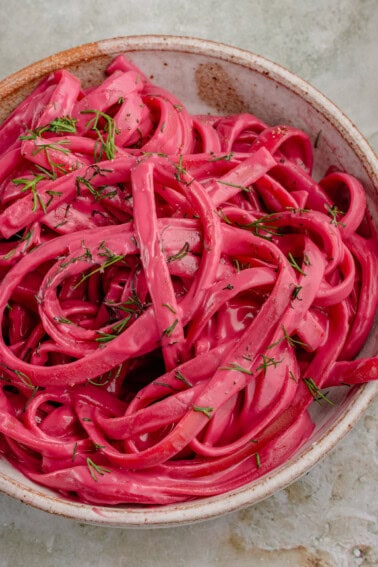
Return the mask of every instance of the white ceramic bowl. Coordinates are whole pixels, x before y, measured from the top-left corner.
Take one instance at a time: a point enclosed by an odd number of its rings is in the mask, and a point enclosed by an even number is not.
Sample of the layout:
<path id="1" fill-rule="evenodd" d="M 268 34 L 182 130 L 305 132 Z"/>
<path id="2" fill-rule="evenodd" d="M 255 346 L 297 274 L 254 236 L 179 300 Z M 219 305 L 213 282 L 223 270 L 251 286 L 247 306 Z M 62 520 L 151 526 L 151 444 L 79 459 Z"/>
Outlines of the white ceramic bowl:
<path id="1" fill-rule="evenodd" d="M 102 79 L 105 66 L 116 54 L 124 53 L 158 84 L 171 90 L 194 113 L 227 113 L 250 111 L 269 123 L 289 123 L 310 132 L 313 142 L 320 131 L 321 142 L 315 152 L 315 173 L 324 174 L 328 166 L 332 164 L 345 169 L 359 178 L 366 188 L 370 211 L 378 222 L 378 160 L 362 136 L 338 108 L 310 85 L 278 65 L 246 51 L 216 43 L 190 38 L 167 36 L 138 36 L 112 39 L 85 45 L 52 56 L 30 66 L 0 82 L 1 121 L 42 77 L 53 70 L 64 67 L 80 76 L 86 86 L 97 83 Z M 257 481 L 226 494 L 165 507 L 103 507 L 70 502 L 50 491 L 27 480 L 4 459 L 0 459 L 0 491 L 43 510 L 62 516 L 98 525 L 133 527 L 172 526 L 211 518 L 256 503 L 296 480 L 327 454 L 354 425 L 378 391 L 378 382 L 349 389 L 338 389 L 338 404 L 324 412 L 314 412 L 316 428 L 310 441 L 285 464 Z M 364 348 L 364 356 L 375 356 L 378 351 L 378 334 L 375 328 Z"/>

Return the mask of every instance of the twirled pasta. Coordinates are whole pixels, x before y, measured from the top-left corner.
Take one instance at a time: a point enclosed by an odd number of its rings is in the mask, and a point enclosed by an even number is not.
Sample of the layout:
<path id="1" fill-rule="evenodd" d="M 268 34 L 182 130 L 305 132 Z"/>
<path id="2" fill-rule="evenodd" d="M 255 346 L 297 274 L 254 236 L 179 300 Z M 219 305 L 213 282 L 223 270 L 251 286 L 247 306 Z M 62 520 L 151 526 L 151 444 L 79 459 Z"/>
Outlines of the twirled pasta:
<path id="1" fill-rule="evenodd" d="M 172 94 L 154 85 L 130 62 L 120 55 L 109 65 L 107 78 L 98 86 L 84 91 L 76 77 L 60 70 L 46 77 L 0 127 L 0 270 L 1 364 L 0 415 L 0 451 L 28 477 L 73 499 L 100 504 L 165 504 L 222 493 L 249 482 L 284 462 L 309 438 L 314 428 L 307 410 L 311 402 L 332 403 L 320 388 L 368 381 L 377 377 L 377 359 L 353 360 L 368 337 L 377 306 L 377 239 L 366 211 L 365 192 L 358 180 L 344 172 L 331 170 L 318 183 L 311 177 L 312 149 L 308 134 L 289 126 L 268 126 L 249 113 L 232 116 L 192 116 Z"/>

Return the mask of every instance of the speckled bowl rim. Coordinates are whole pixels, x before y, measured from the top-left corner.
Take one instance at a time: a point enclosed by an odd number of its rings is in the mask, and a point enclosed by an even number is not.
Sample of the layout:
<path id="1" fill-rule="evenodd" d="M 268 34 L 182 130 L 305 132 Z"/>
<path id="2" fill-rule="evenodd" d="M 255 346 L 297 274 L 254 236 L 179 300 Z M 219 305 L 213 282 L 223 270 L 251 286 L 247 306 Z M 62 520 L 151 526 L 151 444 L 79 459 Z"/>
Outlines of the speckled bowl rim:
<path id="1" fill-rule="evenodd" d="M 279 468 L 251 484 L 222 495 L 165 507 L 145 507 L 137 508 L 96 506 L 67 501 L 54 494 L 45 494 L 36 486 L 31 487 L 0 472 L 0 491 L 24 503 L 59 516 L 97 525 L 120 527 L 169 527 L 210 519 L 257 503 L 296 480 L 323 458 L 354 426 L 378 392 L 378 382 L 359 386 L 353 398 L 353 405 L 348 404 L 327 430 L 310 446 L 287 465 Z M 251 52 L 216 42 L 189 37 L 182 37 L 167 35 L 141 35 L 109 39 L 82 45 L 53 55 L 29 66 L 9 76 L 0 82 L 0 99 L 15 93 L 31 82 L 58 68 L 76 65 L 94 58 L 124 52 L 160 50 L 183 52 L 214 57 L 221 61 L 231 62 L 267 75 L 276 82 L 305 99 L 316 110 L 337 128 L 346 142 L 351 146 L 374 185 L 378 188 L 378 158 L 364 138 L 349 119 L 326 97 L 305 81 L 279 65 Z"/>

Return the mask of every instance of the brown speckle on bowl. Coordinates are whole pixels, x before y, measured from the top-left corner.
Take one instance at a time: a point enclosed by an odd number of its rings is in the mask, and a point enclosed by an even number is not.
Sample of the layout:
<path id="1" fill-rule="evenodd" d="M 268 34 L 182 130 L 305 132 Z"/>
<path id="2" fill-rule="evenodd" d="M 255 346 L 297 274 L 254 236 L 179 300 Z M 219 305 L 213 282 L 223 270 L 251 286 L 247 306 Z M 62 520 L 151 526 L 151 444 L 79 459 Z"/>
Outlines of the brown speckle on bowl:
<path id="1" fill-rule="evenodd" d="M 231 114 L 245 112 L 247 108 L 247 104 L 237 92 L 232 81 L 221 65 L 214 63 L 205 63 L 199 65 L 196 70 L 195 75 L 199 96 L 204 102 L 213 107 L 218 111 Z"/>

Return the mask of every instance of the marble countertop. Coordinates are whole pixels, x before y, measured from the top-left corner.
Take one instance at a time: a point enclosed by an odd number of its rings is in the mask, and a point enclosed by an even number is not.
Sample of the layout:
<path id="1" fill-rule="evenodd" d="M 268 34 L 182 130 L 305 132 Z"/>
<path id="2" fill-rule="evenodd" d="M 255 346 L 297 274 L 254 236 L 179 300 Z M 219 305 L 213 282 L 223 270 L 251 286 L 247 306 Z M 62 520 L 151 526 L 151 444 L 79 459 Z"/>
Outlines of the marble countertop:
<path id="1" fill-rule="evenodd" d="M 88 526 L 52 516 L 21 504 L 6 496 L 0 494 L 0 567 L 12 567 L 27 563 L 29 567 L 77 565 L 95 567 L 105 565 L 139 567 L 219 566 L 316 567 L 372 566 L 378 564 L 377 399 L 353 430 L 328 457 L 299 481 L 256 506 L 204 523 L 178 528 L 150 530 L 119 530 Z M 378 59 L 377 54 L 378 4 L 377 0 L 305 0 L 301 1 L 263 0 L 159 0 L 80 0 L 0 0 L 0 79 L 38 59 L 79 44 L 109 37 L 152 33 L 194 36 L 223 42 L 261 54 L 281 64 L 316 86 L 344 111 L 366 137 L 374 149 L 378 151 Z"/>

